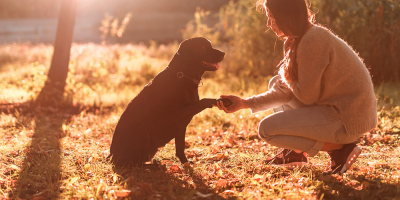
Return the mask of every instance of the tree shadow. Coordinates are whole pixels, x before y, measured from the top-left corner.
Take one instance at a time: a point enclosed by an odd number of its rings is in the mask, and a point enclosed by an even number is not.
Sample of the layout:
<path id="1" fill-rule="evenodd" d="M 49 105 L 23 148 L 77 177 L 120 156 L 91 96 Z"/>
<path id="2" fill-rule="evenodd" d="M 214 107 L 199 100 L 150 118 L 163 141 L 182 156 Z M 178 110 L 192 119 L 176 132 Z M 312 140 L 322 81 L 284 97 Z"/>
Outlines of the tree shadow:
<path id="1" fill-rule="evenodd" d="M 156 199 L 214 199 L 218 200 L 223 199 L 239 199 L 236 197 L 225 197 L 217 193 L 215 189 L 210 188 L 205 182 L 202 177 L 194 171 L 192 167 L 179 167 L 176 165 L 174 166 L 178 167 L 171 171 L 171 168 L 167 168 L 166 165 L 153 160 L 153 164 L 144 164 L 129 168 L 114 168 L 114 172 L 119 175 L 120 175 L 126 188 L 133 192 L 129 195 L 133 199 L 145 199 L 149 200 Z"/>
<path id="2" fill-rule="evenodd" d="M 21 166 L 21 171 L 17 174 L 18 179 L 12 192 L 14 197 L 30 199 L 36 196 L 41 196 L 48 199 L 54 199 L 59 196 L 61 173 L 61 166 L 62 154 L 59 141 L 63 136 L 62 125 L 69 122 L 72 116 L 80 113 L 79 107 L 68 104 L 63 104 L 63 106 L 44 106 L 33 101 L 15 104 L 2 104 L 0 107 L 0 112 L 13 115 L 20 120 L 33 120 L 35 125 L 30 144 L 26 147 L 24 151 L 26 155 L 23 159 Z M 21 122 L 25 124 L 30 122 Z"/>
<path id="3" fill-rule="evenodd" d="M 400 198 L 400 190 L 396 184 L 392 184 L 384 183 L 380 180 L 371 180 L 364 175 L 358 176 L 350 176 L 351 181 L 344 182 L 344 177 L 338 175 L 334 175 L 323 173 L 317 173 L 316 176 L 317 180 L 319 180 L 323 183 L 317 186 L 316 191 L 319 198 L 323 195 L 323 199 L 339 199 L 358 200 L 360 199 L 365 200 L 388 199 L 396 199 Z"/>

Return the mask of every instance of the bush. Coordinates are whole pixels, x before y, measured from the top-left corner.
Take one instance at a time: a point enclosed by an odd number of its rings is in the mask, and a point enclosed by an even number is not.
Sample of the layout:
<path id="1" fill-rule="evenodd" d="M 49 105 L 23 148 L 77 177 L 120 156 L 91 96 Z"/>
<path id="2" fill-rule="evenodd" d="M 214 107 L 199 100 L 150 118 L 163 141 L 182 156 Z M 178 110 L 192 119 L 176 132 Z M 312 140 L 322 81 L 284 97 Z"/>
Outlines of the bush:
<path id="1" fill-rule="evenodd" d="M 272 75 L 276 69 L 275 67 L 279 62 L 282 56 L 282 44 L 276 42 L 275 34 L 265 26 L 267 20 L 264 14 L 255 11 L 255 5 L 253 1 L 245 0 L 241 0 L 236 2 L 232 1 L 227 5 L 221 8 L 219 15 L 219 22 L 212 27 L 208 27 L 206 23 L 209 16 L 201 10 L 196 10 L 195 19 L 187 24 L 186 29 L 183 35 L 184 39 L 196 36 L 202 36 L 210 39 L 212 43 L 217 45 L 227 53 L 223 62 L 226 67 L 222 68 L 228 73 L 240 76 L 250 76 L 252 77 Z"/>
<path id="2" fill-rule="evenodd" d="M 40 18 L 57 17 L 58 15 L 61 0 L 16 0 L 0 0 L 0 18 L 30 18 L 28 17 Z"/>
<path id="3" fill-rule="evenodd" d="M 316 13 L 316 21 L 330 29 L 355 49 L 364 60 L 371 73 L 374 83 L 389 82 L 400 82 L 400 0 L 384 0 L 380 1 L 368 0 L 359 1 L 355 0 L 329 0 L 323 1 L 311 0 L 312 10 Z M 196 19 L 188 23 L 184 36 L 186 38 L 194 36 L 211 36 L 212 42 L 220 45 L 227 53 L 225 61 L 228 73 L 241 76 L 264 76 L 273 74 L 279 61 L 283 57 L 282 48 L 282 42 L 278 42 L 272 31 L 267 31 L 265 14 L 256 11 L 254 0 L 236 0 L 221 8 L 219 15 L 219 23 L 209 28 L 201 18 L 207 18 L 200 9 L 195 15 Z"/>
<path id="4" fill-rule="evenodd" d="M 364 60 L 372 75 L 375 83 L 388 82 L 393 81 L 400 82 L 400 0 L 384 0 L 380 1 L 368 0 L 359 1 L 353 0 L 330 0 L 328 1 L 317 1 L 316 5 L 318 6 L 320 11 L 317 15 L 317 21 L 333 30 L 337 34 L 351 45 L 360 55 Z"/>

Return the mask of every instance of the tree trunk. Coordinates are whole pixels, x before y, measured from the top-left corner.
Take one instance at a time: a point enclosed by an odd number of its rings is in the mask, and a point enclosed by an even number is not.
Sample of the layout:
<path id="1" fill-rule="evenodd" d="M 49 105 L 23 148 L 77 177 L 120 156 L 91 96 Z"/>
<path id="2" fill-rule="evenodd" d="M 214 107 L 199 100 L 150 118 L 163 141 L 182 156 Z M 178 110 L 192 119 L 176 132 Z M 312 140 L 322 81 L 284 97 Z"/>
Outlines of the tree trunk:
<path id="1" fill-rule="evenodd" d="M 75 21 L 76 11 L 76 0 L 61 0 L 61 7 L 59 15 L 56 36 L 54 46 L 54 50 L 50 67 L 47 80 L 45 85 L 38 97 L 37 101 L 44 101 L 47 103 L 53 100 L 57 101 L 62 100 L 67 78 L 69 61 L 70 57 L 70 51 L 73 37 L 73 33 Z"/>

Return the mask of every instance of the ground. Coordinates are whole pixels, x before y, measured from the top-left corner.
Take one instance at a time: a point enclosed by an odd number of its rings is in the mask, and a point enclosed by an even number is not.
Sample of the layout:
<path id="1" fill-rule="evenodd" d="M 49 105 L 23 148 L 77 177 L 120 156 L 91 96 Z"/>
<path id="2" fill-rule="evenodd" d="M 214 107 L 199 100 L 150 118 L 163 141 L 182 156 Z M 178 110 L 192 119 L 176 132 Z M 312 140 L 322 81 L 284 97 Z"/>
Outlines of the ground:
<path id="1" fill-rule="evenodd" d="M 140 199 L 400 199 L 400 107 L 399 86 L 391 84 L 375 85 L 375 91 L 378 101 L 379 125 L 358 141 L 363 147 L 363 152 L 351 169 L 344 175 L 332 175 L 326 172 L 329 168 L 329 157 L 324 151 L 309 160 L 309 166 L 300 168 L 289 168 L 267 165 L 263 161 L 276 153 L 277 149 L 260 139 L 257 134 L 258 122 L 273 111 L 268 111 L 252 114 L 248 109 L 229 115 L 215 108 L 205 110 L 194 117 L 187 130 L 186 143 L 186 155 L 193 163 L 182 165 L 175 156 L 174 140 L 159 150 L 152 162 L 127 170 L 116 170 L 107 160 L 113 130 L 125 106 L 149 80 L 167 65 L 178 44 L 156 46 L 130 45 L 116 45 L 104 46 L 92 44 L 73 44 L 70 67 L 64 101 L 55 106 L 35 105 L 35 100 L 45 82 L 52 51 L 51 45 L 10 44 L 0 46 L 0 162 L 0 199 L 115 199 L 119 198 Z M 204 75 L 203 86 L 199 88 L 200 96 L 217 98 L 221 94 L 233 94 L 246 97 L 266 91 L 269 77 L 255 78 L 228 76 L 229 67 L 222 64 L 221 70 Z"/>

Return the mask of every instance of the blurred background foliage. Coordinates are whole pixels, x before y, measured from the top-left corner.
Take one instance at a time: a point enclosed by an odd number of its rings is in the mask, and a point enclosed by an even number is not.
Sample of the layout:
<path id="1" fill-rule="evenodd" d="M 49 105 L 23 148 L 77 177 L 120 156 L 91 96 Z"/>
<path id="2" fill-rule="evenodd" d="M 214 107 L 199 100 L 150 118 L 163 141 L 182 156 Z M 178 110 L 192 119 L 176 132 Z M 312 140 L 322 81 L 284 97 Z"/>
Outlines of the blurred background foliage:
<path id="1" fill-rule="evenodd" d="M 311 0 L 311 9 L 316 15 L 316 22 L 330 29 L 349 44 L 363 59 L 369 69 L 374 83 L 393 82 L 400 82 L 400 0 L 384 0 L 380 1 L 370 0 Z M 276 70 L 276 66 L 283 56 L 282 49 L 282 42 L 277 40 L 273 32 L 265 26 L 267 19 L 263 13 L 255 11 L 255 1 L 250 0 L 233 1 L 222 7 L 219 13 L 219 23 L 209 27 L 205 22 L 209 16 L 204 10 L 198 9 L 195 15 L 195 19 L 188 23 L 183 35 L 184 38 L 195 36 L 204 36 L 211 39 L 213 43 L 220 44 L 227 53 L 224 65 L 229 66 L 228 73 L 235 75 L 242 75 L 254 77 L 272 75 Z"/>
<path id="2" fill-rule="evenodd" d="M 282 42 L 266 26 L 266 18 L 263 12 L 257 12 L 255 6 L 256 0 L 221 0 L 217 1 L 211 0 L 194 1 L 178 0 L 136 0 L 132 1 L 122 0 L 109 1 L 105 0 L 86 0 L 85 2 L 92 2 L 91 7 L 86 6 L 84 11 L 89 13 L 100 4 L 114 12 L 109 13 L 116 19 L 123 19 L 126 13 L 132 12 L 132 21 L 128 26 L 141 26 L 138 15 L 145 14 L 163 15 L 176 13 L 178 18 L 183 16 L 177 14 L 182 12 L 194 13 L 194 19 L 190 21 L 182 31 L 183 39 L 195 36 L 202 36 L 208 38 L 217 46 L 227 52 L 224 64 L 227 74 L 240 77 L 245 76 L 254 78 L 271 76 L 275 73 L 277 64 L 282 57 Z M 310 0 L 311 8 L 316 14 L 316 21 L 330 29 L 356 50 L 364 60 L 371 73 L 374 83 L 379 84 L 385 82 L 400 82 L 400 0 Z M 0 0 L 0 19 L 9 18 L 38 18 L 57 17 L 60 0 Z M 127 27 L 127 32 L 124 36 L 126 40 L 114 40 L 118 42 L 129 42 L 129 36 L 139 34 L 139 32 L 133 32 Z M 154 22 L 154 26 L 166 25 Z M 164 34 L 160 30 L 158 34 Z M 154 34 L 154 40 L 158 42 Z"/>
<path id="3" fill-rule="evenodd" d="M 228 3 L 230 0 L 217 0 L 219 1 L 211 0 L 192 1 L 182 0 L 115 0 L 111 1 L 107 0 L 82 0 L 78 2 L 78 11 L 81 7 L 86 13 L 92 13 L 94 9 L 99 9 L 103 11 L 110 12 L 111 15 L 121 18 L 127 13 L 132 12 L 135 14 L 143 14 L 157 12 L 163 13 L 180 12 L 194 13 L 198 6 L 207 10 L 218 11 L 221 6 Z M 61 0 L 0 0 L 0 19 L 11 18 L 49 18 L 58 16 Z"/>
<path id="4" fill-rule="evenodd" d="M 0 0 L 0 19 L 9 18 L 40 18 L 57 17 L 59 12 L 59 8 L 61 4 L 61 0 Z"/>

